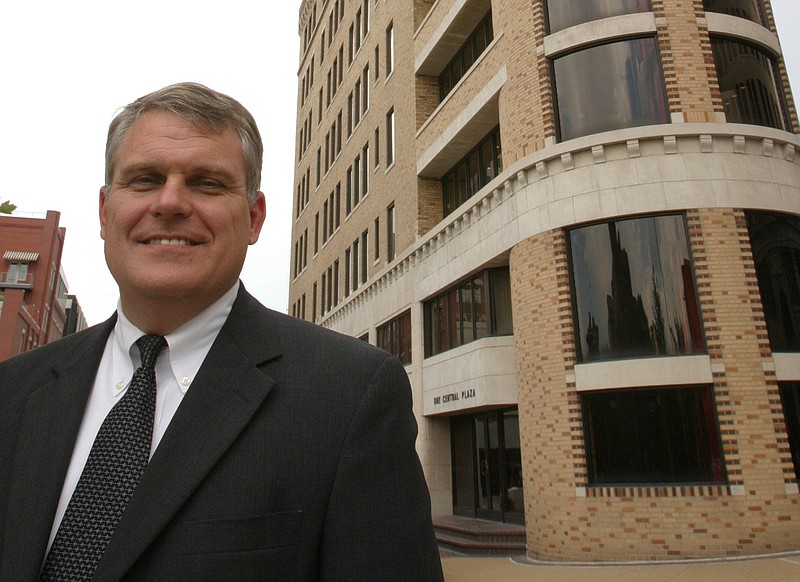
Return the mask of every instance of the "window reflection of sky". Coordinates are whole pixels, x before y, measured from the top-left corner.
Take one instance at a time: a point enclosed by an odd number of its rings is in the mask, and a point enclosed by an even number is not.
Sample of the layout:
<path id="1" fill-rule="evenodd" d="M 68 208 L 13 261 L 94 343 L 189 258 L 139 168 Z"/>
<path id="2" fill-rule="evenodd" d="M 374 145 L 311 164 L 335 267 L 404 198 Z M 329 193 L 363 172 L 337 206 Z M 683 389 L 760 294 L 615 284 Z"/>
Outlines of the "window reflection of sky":
<path id="1" fill-rule="evenodd" d="M 618 346 L 612 345 L 609 328 L 609 297 L 613 297 L 612 277 L 627 277 L 628 267 L 631 296 L 641 301 L 652 332 L 657 319 L 656 293 L 660 299 L 662 315 L 661 319 L 666 329 L 666 353 L 677 353 L 682 342 L 685 347 L 691 344 L 685 301 L 683 266 L 689 258 L 682 216 L 664 216 L 621 221 L 615 224 L 619 247 L 625 254 L 618 254 L 619 259 L 615 265 L 608 224 L 595 225 L 571 231 L 571 242 L 574 279 L 582 354 L 586 360 L 589 352 L 586 336 L 592 324 L 597 326 L 599 352 L 606 358 L 626 355 L 613 353 Z M 642 350 L 647 351 L 647 346 L 641 346 Z M 624 299 L 616 296 L 616 302 Z"/>

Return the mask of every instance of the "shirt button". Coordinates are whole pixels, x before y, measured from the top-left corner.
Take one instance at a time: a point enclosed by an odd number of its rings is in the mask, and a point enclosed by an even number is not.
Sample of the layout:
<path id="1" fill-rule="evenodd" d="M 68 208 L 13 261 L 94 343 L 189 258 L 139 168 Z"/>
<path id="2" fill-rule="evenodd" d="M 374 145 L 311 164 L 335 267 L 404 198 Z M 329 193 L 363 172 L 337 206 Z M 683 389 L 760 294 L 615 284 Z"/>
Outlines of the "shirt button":
<path id="1" fill-rule="evenodd" d="M 191 382 L 191 381 L 188 377 L 184 376 L 181 381 L 181 385 L 185 387 L 188 387 Z"/>
<path id="2" fill-rule="evenodd" d="M 115 385 L 116 390 L 118 391 L 122 390 L 125 386 L 125 383 L 122 381 L 118 381 Z"/>

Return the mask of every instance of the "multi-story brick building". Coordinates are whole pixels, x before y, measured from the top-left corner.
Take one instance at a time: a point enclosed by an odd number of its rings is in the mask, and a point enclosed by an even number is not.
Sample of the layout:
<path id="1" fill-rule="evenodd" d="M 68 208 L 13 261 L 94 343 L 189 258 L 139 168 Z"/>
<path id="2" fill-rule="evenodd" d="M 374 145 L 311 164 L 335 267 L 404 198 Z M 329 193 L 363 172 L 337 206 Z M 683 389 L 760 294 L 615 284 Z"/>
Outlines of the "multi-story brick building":
<path id="1" fill-rule="evenodd" d="M 61 268 L 61 259 L 66 229 L 59 226 L 60 212 L 49 211 L 41 218 L 18 216 L 0 216 L 0 250 L 3 262 L 0 280 L 0 361 L 62 337 L 65 331 L 67 300 L 67 286 Z M 76 312 L 76 323 L 73 332 L 86 327 L 86 321 Z"/>
<path id="2" fill-rule="evenodd" d="M 432 494 L 434 513 L 524 523 L 529 556 L 550 560 L 653 560 L 766 553 L 800 549 L 800 165 L 797 118 L 769 0 L 532 0 L 413 0 L 304 0 L 300 12 L 300 57 L 290 313 L 385 347 L 403 360 L 411 380 L 420 428 L 418 447 Z"/>

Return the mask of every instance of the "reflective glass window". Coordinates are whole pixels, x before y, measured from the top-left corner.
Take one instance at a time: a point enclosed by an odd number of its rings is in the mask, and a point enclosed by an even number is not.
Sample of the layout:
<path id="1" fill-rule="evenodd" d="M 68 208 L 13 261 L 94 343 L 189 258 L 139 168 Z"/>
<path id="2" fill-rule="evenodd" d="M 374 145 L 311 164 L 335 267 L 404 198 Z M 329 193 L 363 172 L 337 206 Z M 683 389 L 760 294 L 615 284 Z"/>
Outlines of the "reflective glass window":
<path id="1" fill-rule="evenodd" d="M 787 129 L 785 108 L 777 80 L 779 78 L 774 60 L 761 50 L 750 45 L 730 39 L 712 38 L 711 40 L 718 80 L 727 122 L 759 125 L 782 129 Z"/>
<path id="2" fill-rule="evenodd" d="M 703 3 L 705 11 L 709 12 L 720 13 L 746 19 L 759 24 L 764 25 L 764 14 L 763 7 L 760 0 L 704 0 Z"/>
<path id="3" fill-rule="evenodd" d="M 772 350 L 778 352 L 800 352 L 800 220 L 794 217 L 761 213 L 748 213 L 747 218 L 752 250 L 766 324 Z"/>
<path id="4" fill-rule="evenodd" d="M 547 8 L 550 31 L 554 32 L 580 24 L 600 19 L 634 13 L 651 11 L 651 0 L 548 0 Z"/>
<path id="5" fill-rule="evenodd" d="M 579 358 L 582 362 L 638 357 L 671 356 L 703 352 L 704 348 L 694 280 L 683 217 L 677 214 L 624 220 L 593 225 L 572 230 L 569 234 L 577 342 Z"/>
<path id="6" fill-rule="evenodd" d="M 441 179 L 442 185 L 444 216 L 447 216 L 487 184 L 502 170 L 502 151 L 499 126 L 491 131 L 463 158 L 452 167 Z"/>
<path id="7" fill-rule="evenodd" d="M 800 481 L 800 382 L 789 382 L 780 384 L 780 392 L 784 415 L 787 435 L 795 472 L 795 479 Z"/>
<path id="8" fill-rule="evenodd" d="M 581 393 L 580 398 L 583 411 L 589 481 L 592 485 L 687 483 L 718 483 L 726 480 L 723 458 L 711 387 L 695 387 L 641 388 L 622 390 L 608 390 Z"/>
<path id="9" fill-rule="evenodd" d="M 669 115 L 663 79 L 655 39 L 647 37 L 597 46 L 575 52 L 555 59 L 554 68 L 560 136 L 563 141 L 586 135 L 628 127 L 668 123 Z"/>
<path id="10" fill-rule="evenodd" d="M 389 352 L 396 357 L 404 364 L 409 364 L 412 362 L 411 339 L 411 319 L 410 310 L 403 313 L 377 328 L 377 346 Z"/>
<path id="11" fill-rule="evenodd" d="M 425 304 L 426 358 L 487 336 L 511 335 L 513 327 L 512 321 L 509 272 L 507 268 L 500 268 L 486 271 L 451 288 Z"/>

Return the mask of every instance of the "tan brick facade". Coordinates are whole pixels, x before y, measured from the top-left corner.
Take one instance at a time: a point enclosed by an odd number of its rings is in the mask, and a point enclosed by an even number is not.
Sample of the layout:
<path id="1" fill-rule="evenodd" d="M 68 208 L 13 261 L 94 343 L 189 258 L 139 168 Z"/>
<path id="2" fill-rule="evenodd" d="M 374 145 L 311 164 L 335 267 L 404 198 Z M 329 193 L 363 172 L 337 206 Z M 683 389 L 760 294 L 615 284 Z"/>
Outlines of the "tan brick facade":
<path id="1" fill-rule="evenodd" d="M 766 26 L 729 15 L 705 14 L 702 0 L 651 0 L 651 10 L 550 30 L 546 0 L 414 0 L 413 5 L 383 0 L 304 0 L 300 15 L 300 36 L 308 41 L 299 66 L 298 136 L 293 244 L 293 257 L 306 245 L 307 257 L 290 283 L 290 313 L 375 343 L 380 325 L 410 311 L 413 358 L 407 363 L 420 430 L 418 448 L 431 492 L 434 515 L 465 514 L 458 492 L 464 472 L 452 455 L 458 439 L 453 426 L 517 410 L 522 480 L 512 494 L 524 496 L 524 515 L 498 508 L 507 492 L 477 504 L 485 482 L 475 482 L 475 515 L 525 523 L 529 556 L 544 560 L 596 561 L 713 558 L 800 550 L 799 492 L 780 392 L 784 382 L 800 382 L 800 354 L 773 354 L 747 224 L 748 213 L 760 212 L 800 218 L 800 130 L 768 2 L 763 2 Z M 675 214 L 684 218 L 689 256 L 683 281 L 695 294 L 700 350 L 673 358 L 657 356 L 582 363 L 569 244 L 572 228 L 621 219 Z M 705 430 L 718 434 L 720 453 L 714 479 L 689 483 L 595 484 L 583 398 L 607 390 L 657 389 L 666 387 L 702 387 L 716 416 Z M 657 55 L 667 119 L 654 125 L 632 125 L 563 141 L 555 72 L 558 58 L 620 40 L 650 38 Z M 712 49 L 717 38 L 740 38 L 744 31 L 755 33 L 754 43 L 775 62 L 791 132 L 769 125 L 729 124 Z M 430 324 L 432 301 L 490 269 L 508 269 L 514 336 L 489 335 L 434 354 Z M 444 178 L 467 159 L 499 125 L 502 165 L 445 217 Z M 488 12 L 494 36 L 444 96 L 440 95 L 439 77 Z M 368 194 L 346 212 L 347 176 L 364 157 L 368 145 Z M 369 104 L 348 134 L 349 100 L 369 68 Z M 315 242 L 315 229 L 338 187 L 341 197 L 338 224 Z M 345 280 L 347 260 L 369 240 L 365 280 Z M 342 113 L 342 146 L 325 165 L 326 137 Z M 367 11 L 370 22 L 349 62 L 349 31 Z M 387 255 L 387 208 L 394 203 L 397 230 L 394 257 Z M 327 76 L 343 54 L 342 84 L 335 81 L 328 106 Z M 389 164 L 387 112 L 394 111 L 394 160 Z M 338 263 L 337 292 L 322 298 Z M 388 72 L 389 35 L 394 41 L 393 71 Z M 310 180 L 308 203 L 300 194 Z M 322 165 L 317 187 L 317 151 Z"/>

